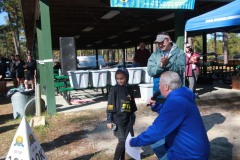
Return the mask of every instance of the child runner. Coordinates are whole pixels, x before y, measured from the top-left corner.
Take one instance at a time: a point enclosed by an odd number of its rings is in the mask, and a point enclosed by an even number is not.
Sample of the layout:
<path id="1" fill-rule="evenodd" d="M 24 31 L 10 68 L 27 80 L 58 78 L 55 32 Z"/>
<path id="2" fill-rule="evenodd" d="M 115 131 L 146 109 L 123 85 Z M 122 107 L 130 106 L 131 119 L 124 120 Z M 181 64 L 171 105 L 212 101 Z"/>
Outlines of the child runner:
<path id="1" fill-rule="evenodd" d="M 107 127 L 113 130 L 114 134 L 118 139 L 118 144 L 117 144 L 114 156 L 114 160 L 124 160 L 125 158 L 125 141 L 128 134 L 130 132 L 133 137 L 133 126 L 135 122 L 135 118 L 136 118 L 134 113 L 137 109 L 133 94 L 133 90 L 128 84 L 129 75 L 127 69 L 123 68 L 119 68 L 116 72 L 115 77 L 117 84 L 111 88 L 108 99 L 107 112 Z"/>

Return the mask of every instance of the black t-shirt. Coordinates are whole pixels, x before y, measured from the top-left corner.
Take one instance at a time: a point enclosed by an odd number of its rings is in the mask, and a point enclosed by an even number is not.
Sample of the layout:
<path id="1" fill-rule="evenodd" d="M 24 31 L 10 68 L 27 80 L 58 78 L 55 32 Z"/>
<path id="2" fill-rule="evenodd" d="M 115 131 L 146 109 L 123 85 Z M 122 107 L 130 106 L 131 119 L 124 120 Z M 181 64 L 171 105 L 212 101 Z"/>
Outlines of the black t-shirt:
<path id="1" fill-rule="evenodd" d="M 131 116 L 131 114 L 135 112 L 137 109 L 133 94 L 133 90 L 131 86 L 125 86 L 115 85 L 111 90 L 109 94 L 108 101 L 108 107 L 107 112 L 108 112 L 112 113 L 113 117 L 113 121 L 115 124 L 124 126 L 127 125 L 130 120 Z"/>
<path id="2" fill-rule="evenodd" d="M 26 67 L 27 65 L 26 70 L 27 68 L 27 74 L 34 75 L 34 71 L 36 70 L 36 61 L 33 60 L 31 61 L 26 62 Z"/>
<path id="3" fill-rule="evenodd" d="M 24 75 L 24 68 L 25 62 L 21 60 L 17 61 L 16 60 L 13 66 L 14 70 L 15 70 L 17 75 Z"/>
<path id="4" fill-rule="evenodd" d="M 2 75 L 2 78 L 5 78 L 5 74 L 7 69 L 7 65 L 5 61 L 1 59 L 0 60 L 0 75 Z"/>

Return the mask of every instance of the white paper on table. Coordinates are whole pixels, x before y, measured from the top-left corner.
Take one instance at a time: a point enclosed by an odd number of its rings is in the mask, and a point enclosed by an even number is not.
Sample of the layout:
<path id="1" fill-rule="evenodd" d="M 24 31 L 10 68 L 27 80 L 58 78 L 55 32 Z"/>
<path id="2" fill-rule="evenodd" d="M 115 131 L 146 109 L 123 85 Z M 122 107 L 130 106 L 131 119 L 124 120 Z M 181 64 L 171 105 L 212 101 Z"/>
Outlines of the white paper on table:
<path id="1" fill-rule="evenodd" d="M 133 138 L 130 133 L 129 133 L 126 139 L 125 144 L 126 153 L 129 153 L 127 154 L 136 160 L 141 160 L 140 151 L 140 147 L 131 147 L 130 144 L 130 140 Z"/>

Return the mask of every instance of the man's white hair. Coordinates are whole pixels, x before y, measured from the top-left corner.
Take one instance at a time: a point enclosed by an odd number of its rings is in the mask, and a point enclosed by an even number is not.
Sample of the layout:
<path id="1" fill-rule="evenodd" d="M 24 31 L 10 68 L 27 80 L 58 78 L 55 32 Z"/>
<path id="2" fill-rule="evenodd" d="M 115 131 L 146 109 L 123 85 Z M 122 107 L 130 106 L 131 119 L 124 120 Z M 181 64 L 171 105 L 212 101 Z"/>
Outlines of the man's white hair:
<path id="1" fill-rule="evenodd" d="M 171 71 L 167 71 L 161 74 L 161 76 L 160 81 L 161 79 L 161 86 L 162 84 L 164 85 L 168 85 L 171 90 L 177 89 L 181 87 L 182 86 L 182 82 L 180 76 L 179 77 L 178 73 Z"/>

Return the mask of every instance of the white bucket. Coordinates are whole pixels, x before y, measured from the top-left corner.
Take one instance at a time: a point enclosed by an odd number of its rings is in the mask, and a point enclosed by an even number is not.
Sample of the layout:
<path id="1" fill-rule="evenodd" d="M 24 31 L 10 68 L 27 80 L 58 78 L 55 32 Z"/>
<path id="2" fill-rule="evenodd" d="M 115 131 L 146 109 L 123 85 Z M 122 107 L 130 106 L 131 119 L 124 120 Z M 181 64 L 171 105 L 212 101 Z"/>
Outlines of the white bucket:
<path id="1" fill-rule="evenodd" d="M 78 70 L 76 71 L 68 71 L 69 78 L 71 87 L 73 87 L 75 89 L 81 89 L 88 88 L 89 78 L 89 71 L 85 70 L 86 71 L 82 70 Z"/>
<path id="2" fill-rule="evenodd" d="M 142 100 L 146 102 L 153 96 L 153 84 L 139 84 L 140 91 L 141 97 Z"/>
<path id="3" fill-rule="evenodd" d="M 116 82 L 115 75 L 118 68 L 114 68 L 110 69 L 107 69 L 108 73 L 107 80 L 107 84 L 112 86 L 116 85 Z"/>
<path id="4" fill-rule="evenodd" d="M 90 85 L 93 87 L 97 88 L 101 88 L 106 87 L 107 83 L 107 73 L 108 71 L 104 69 L 105 70 L 92 70 L 88 71 L 90 72 Z"/>
<path id="5" fill-rule="evenodd" d="M 147 67 L 142 67 L 142 77 L 141 82 L 144 83 L 153 83 L 153 77 L 149 76 L 147 71 Z"/>
<path id="6" fill-rule="evenodd" d="M 128 84 L 131 84 L 129 85 L 134 84 L 140 84 L 141 80 L 142 68 L 140 67 L 136 67 L 132 68 L 127 68 L 129 73 L 129 79 Z"/>

